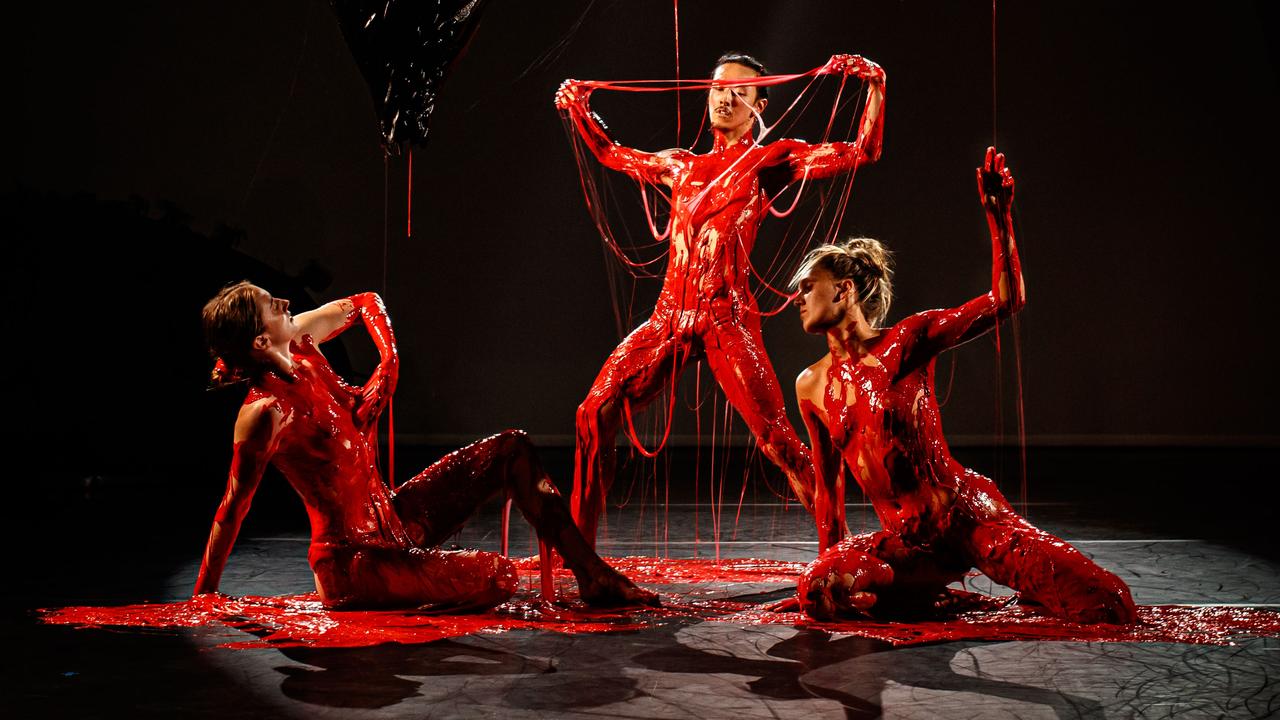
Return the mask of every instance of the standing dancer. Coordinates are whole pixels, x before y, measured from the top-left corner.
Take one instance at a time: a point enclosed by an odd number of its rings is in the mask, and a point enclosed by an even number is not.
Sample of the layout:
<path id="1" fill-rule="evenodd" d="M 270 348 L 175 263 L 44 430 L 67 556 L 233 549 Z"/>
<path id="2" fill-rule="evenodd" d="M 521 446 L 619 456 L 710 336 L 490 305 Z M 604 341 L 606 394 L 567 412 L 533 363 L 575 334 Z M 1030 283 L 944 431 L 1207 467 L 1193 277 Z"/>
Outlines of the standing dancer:
<path id="1" fill-rule="evenodd" d="M 748 285 L 750 254 L 768 204 L 788 183 L 843 174 L 880 157 L 885 74 L 877 64 L 857 56 L 835 55 L 821 71 L 857 76 L 871 86 L 855 142 L 807 143 L 787 139 L 761 146 L 754 139 L 752 127 L 767 105 L 767 87 L 748 84 L 750 80 L 767 74 L 762 64 L 750 56 L 730 53 L 717 60 L 706 105 L 715 142 L 710 153 L 700 155 L 681 149 L 650 153 L 624 147 L 611 141 L 588 106 L 589 87 L 576 80 L 565 80 L 556 96 L 556 106 L 565 112 L 586 145 L 605 167 L 628 174 L 639 182 L 671 187 L 671 229 L 666 277 L 653 313 L 612 352 L 577 412 L 575 478 L 572 500 L 573 515 L 584 535 L 593 543 L 615 469 L 615 439 L 623 419 L 651 402 L 667 383 L 674 383 L 690 359 L 704 354 L 715 378 L 756 439 L 765 455 L 785 473 L 794 493 L 806 509 L 813 512 L 814 476 L 809 456 L 786 417 L 781 391 L 761 338 L 759 310 Z M 833 544 L 847 532 L 843 523 L 835 523 L 826 544 Z"/>

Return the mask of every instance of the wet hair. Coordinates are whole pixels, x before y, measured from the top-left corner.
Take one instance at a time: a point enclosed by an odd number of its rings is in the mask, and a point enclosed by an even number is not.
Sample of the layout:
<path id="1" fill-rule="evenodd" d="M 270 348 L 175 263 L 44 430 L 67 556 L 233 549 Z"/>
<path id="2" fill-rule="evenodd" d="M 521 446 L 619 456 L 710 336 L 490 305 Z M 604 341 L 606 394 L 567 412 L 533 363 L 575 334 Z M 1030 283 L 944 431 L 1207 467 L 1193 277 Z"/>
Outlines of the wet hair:
<path id="1" fill-rule="evenodd" d="M 848 239 L 838 244 L 826 244 L 813 249 L 806 255 L 791 281 L 791 287 L 796 287 L 815 268 L 826 270 L 835 280 L 852 279 L 858 296 L 858 302 L 864 315 L 873 326 L 881 326 L 887 316 L 892 298 L 892 286 L 893 266 L 892 254 L 884 244 L 874 238 L 858 237 Z"/>
<path id="2" fill-rule="evenodd" d="M 713 68 L 713 75 L 714 70 L 725 64 L 732 63 L 741 65 L 750 68 L 762 76 L 769 74 L 768 70 L 759 60 L 748 54 L 737 52 L 726 52 L 718 58 Z M 757 91 L 757 99 L 768 99 L 768 86 L 755 86 Z"/>
<path id="3" fill-rule="evenodd" d="M 256 365 L 251 355 L 253 340 L 266 329 L 259 309 L 257 287 L 247 281 L 241 281 L 224 288 L 205 304 L 202 313 L 202 321 L 206 342 L 212 355 L 217 358 L 235 375 L 241 375 L 250 370 Z"/>

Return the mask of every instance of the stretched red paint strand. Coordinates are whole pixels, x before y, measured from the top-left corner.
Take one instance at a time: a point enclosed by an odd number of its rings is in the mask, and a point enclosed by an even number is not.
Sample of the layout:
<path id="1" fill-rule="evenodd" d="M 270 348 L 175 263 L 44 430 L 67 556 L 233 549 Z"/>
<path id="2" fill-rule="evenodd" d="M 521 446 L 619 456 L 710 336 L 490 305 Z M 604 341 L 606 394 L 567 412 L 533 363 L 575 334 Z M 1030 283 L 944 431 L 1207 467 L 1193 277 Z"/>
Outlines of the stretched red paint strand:
<path id="1" fill-rule="evenodd" d="M 540 588 L 543 601 L 551 603 L 556 601 L 556 593 L 553 574 L 555 558 L 552 548 L 545 540 L 539 539 L 538 546 L 539 552 Z"/>
<path id="2" fill-rule="evenodd" d="M 997 0 L 992 0 L 991 17 L 992 59 L 992 147 L 997 146 L 997 85 L 998 71 L 997 58 Z"/>
<path id="3" fill-rule="evenodd" d="M 501 511 L 501 529 L 500 552 L 503 556 L 510 557 L 509 537 L 510 539 L 510 516 L 513 500 L 507 493 L 504 498 Z"/>
<path id="4" fill-rule="evenodd" d="M 691 585 L 683 600 L 668 596 L 663 608 L 626 612 L 592 610 L 577 602 L 555 605 L 518 599 L 480 614 L 446 615 L 418 611 L 337 611 L 326 609 L 316 594 L 276 597 L 203 595 L 184 602 L 113 607 L 71 607 L 39 611 L 42 622 L 89 629 L 104 627 L 184 628 L 225 626 L 255 635 L 255 640 L 231 634 L 221 646 L 234 649 L 278 647 L 366 647 L 390 642 L 413 644 L 478 633 L 498 633 L 514 630 L 583 633 L 634 631 L 684 618 L 747 625 L 786 625 L 874 638 L 900 646 L 956 640 L 1037 640 L 1230 644 L 1249 637 L 1280 636 L 1280 612 L 1232 607 L 1139 606 L 1135 624 L 1121 625 L 1072 623 L 994 599 L 975 599 L 969 594 L 952 591 L 962 601 L 958 608 L 937 611 L 907 622 L 876 619 L 818 623 L 798 612 L 773 612 L 757 605 L 735 601 L 700 599 L 697 584 L 732 582 L 792 584 L 803 567 L 800 563 L 741 559 L 713 563 L 706 560 L 656 560 L 652 558 L 616 558 L 609 562 L 640 582 Z M 523 574 L 537 560 L 528 558 L 515 562 Z"/>
<path id="5" fill-rule="evenodd" d="M 627 174 L 640 183 L 671 187 L 670 235 L 666 276 L 652 316 L 629 334 L 607 360 L 577 414 L 573 515 L 587 539 L 593 542 L 615 470 L 613 439 L 621 428 L 637 446 L 631 412 L 646 405 L 682 372 L 694 346 L 702 348 L 712 372 L 732 404 L 743 417 L 767 457 L 787 475 L 789 483 L 806 508 L 811 506 L 813 472 L 806 451 L 787 419 L 780 389 L 760 336 L 760 313 L 749 285 L 750 253 L 770 199 L 792 182 L 835 176 L 879 158 L 883 112 L 863 116 L 858 141 L 810 144 L 788 139 L 761 146 L 750 132 L 732 143 L 717 129 L 712 151 L 703 155 L 680 149 L 655 154 L 631 150 L 612 141 L 588 105 L 590 91 L 603 88 L 639 92 L 664 91 L 671 88 L 712 88 L 710 80 L 666 82 L 565 82 L 556 100 L 577 137 L 604 167 Z M 841 55 L 826 66 L 802 74 L 717 81 L 714 87 L 765 86 L 816 75 L 856 73 L 882 88 L 883 72 L 871 62 Z M 584 161 L 578 159 L 589 206 L 595 205 Z M 598 220 L 597 224 L 608 241 L 608 229 Z M 766 183 L 766 170 L 778 176 Z M 665 376 L 670 362 L 673 378 Z M 719 513 L 715 513 L 717 541 Z"/>
<path id="6" fill-rule="evenodd" d="M 387 481 L 389 485 L 395 486 L 395 437 L 394 414 L 394 399 L 390 398 L 387 404 L 388 430 L 387 442 L 388 452 Z"/>
<path id="7" fill-rule="evenodd" d="M 674 38 L 675 60 L 675 75 L 678 83 L 680 79 L 679 11 L 678 4 L 678 0 L 673 0 L 673 18 Z M 680 93 L 676 93 L 676 123 L 677 133 L 675 146 L 681 146 L 681 112 Z"/>

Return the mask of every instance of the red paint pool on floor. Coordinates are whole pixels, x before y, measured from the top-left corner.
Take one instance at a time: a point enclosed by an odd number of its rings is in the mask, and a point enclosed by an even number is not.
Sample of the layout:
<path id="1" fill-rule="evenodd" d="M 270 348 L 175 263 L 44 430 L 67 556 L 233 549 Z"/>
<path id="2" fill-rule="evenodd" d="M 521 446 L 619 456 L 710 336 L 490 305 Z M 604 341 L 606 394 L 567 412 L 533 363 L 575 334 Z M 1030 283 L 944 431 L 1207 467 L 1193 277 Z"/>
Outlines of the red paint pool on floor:
<path id="1" fill-rule="evenodd" d="M 472 634 L 527 630 L 572 633 L 635 631 L 672 618 L 749 625 L 784 625 L 873 638 L 901 646 L 953 640 L 1043 640 L 1225 644 L 1249 637 L 1280 635 L 1280 612 L 1234 607 L 1138 606 L 1139 622 L 1131 625 L 1081 625 L 1042 615 L 1026 607 L 985 602 L 983 608 L 955 613 L 943 618 L 900 622 L 865 620 L 819 623 L 798 612 L 773 612 L 755 604 L 731 600 L 699 600 L 680 595 L 665 595 L 663 608 L 598 610 L 577 601 L 552 605 L 527 599 L 510 602 L 484 613 L 459 615 L 434 614 L 420 609 L 388 611 L 326 611 L 315 593 L 274 597 L 205 595 L 181 602 L 140 604 L 117 607 L 69 607 L 39 611 L 42 622 L 88 628 L 113 627 L 180 628 L 227 626 L 256 637 L 222 644 L 230 648 L 298 647 L 361 647 L 387 643 L 415 644 Z M 748 559 L 713 560 L 628 557 L 609 562 L 636 581 L 661 585 L 741 582 L 794 584 L 804 563 Z M 527 584 L 517 598 L 537 598 L 537 557 L 516 561 Z M 571 574 L 559 568 L 555 574 L 564 598 Z"/>

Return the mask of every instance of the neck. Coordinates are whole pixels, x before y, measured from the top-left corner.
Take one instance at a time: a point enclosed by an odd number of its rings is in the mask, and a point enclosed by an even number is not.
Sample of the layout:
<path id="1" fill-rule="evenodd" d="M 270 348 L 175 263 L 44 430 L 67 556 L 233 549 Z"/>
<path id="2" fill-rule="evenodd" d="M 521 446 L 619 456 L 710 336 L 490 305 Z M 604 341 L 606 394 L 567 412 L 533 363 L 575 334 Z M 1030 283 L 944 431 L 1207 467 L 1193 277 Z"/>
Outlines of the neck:
<path id="1" fill-rule="evenodd" d="M 753 123 L 747 123 L 739 127 L 723 130 L 717 128 L 713 128 L 713 151 L 721 151 L 737 143 L 744 137 L 751 138 Z"/>
<path id="2" fill-rule="evenodd" d="M 871 327 L 861 315 L 849 317 L 826 331 L 828 346 L 832 356 L 841 359 L 865 354 L 868 350 L 867 343 L 880 335 L 879 331 Z"/>
<path id="3" fill-rule="evenodd" d="M 288 348 L 273 348 L 266 352 L 265 363 L 266 369 L 276 374 L 286 380 L 292 380 L 294 377 L 295 363 Z"/>

